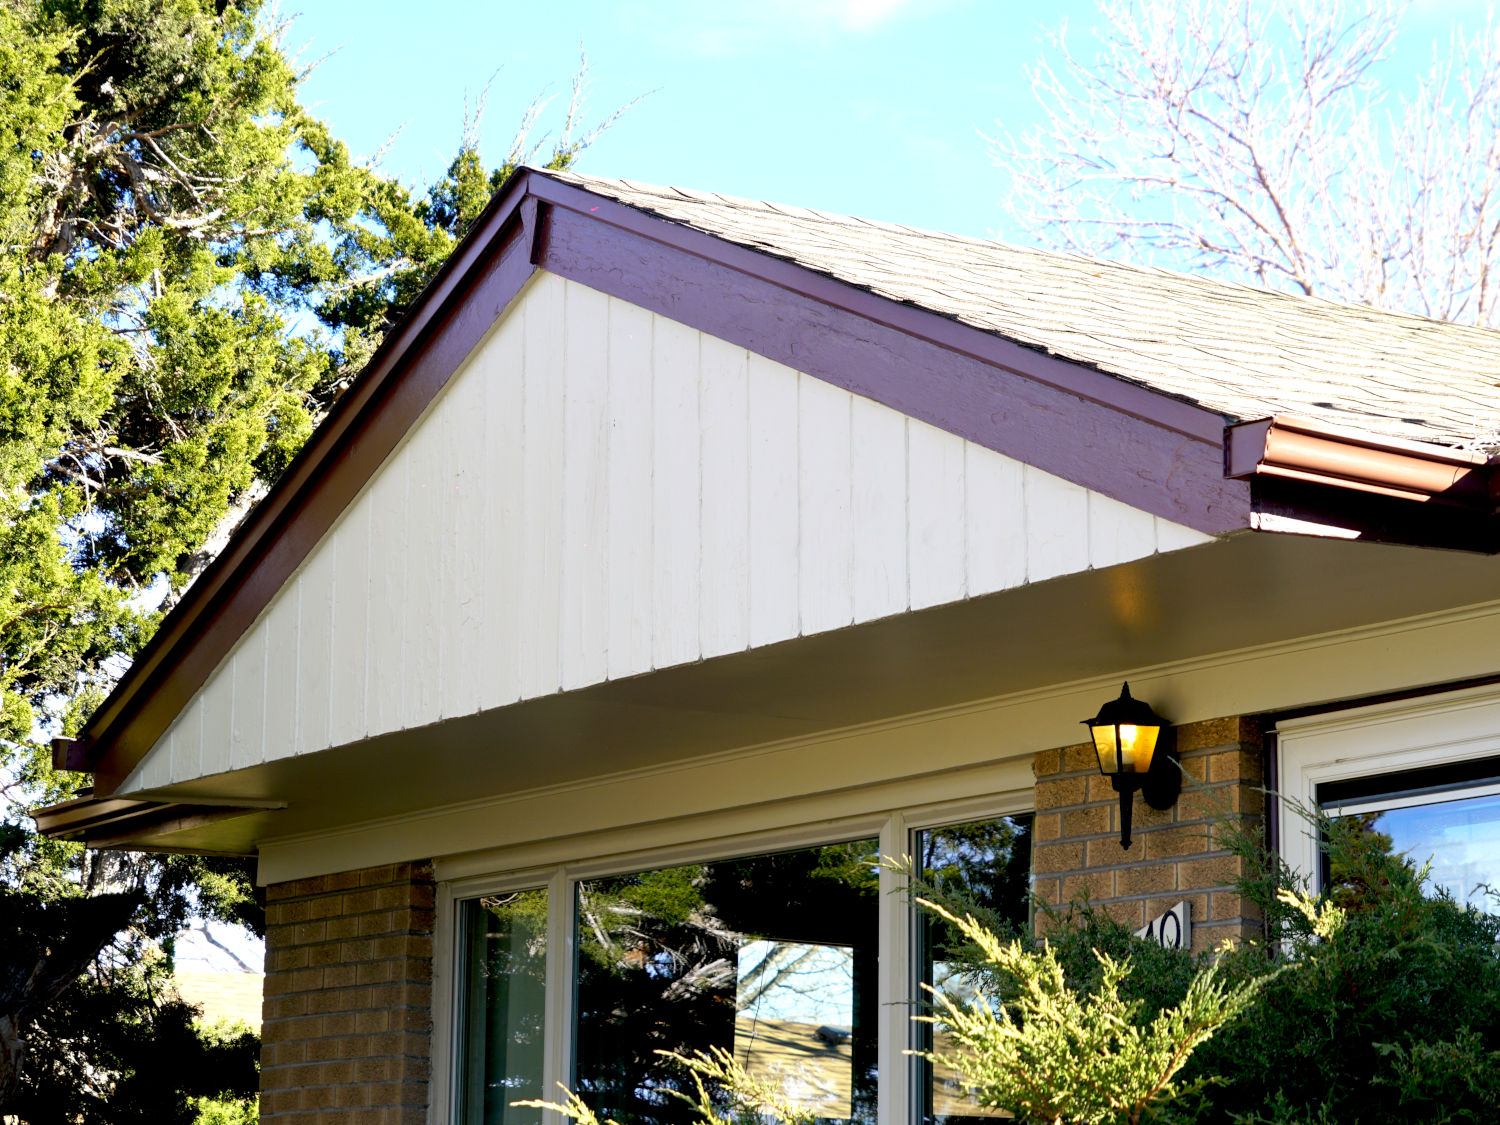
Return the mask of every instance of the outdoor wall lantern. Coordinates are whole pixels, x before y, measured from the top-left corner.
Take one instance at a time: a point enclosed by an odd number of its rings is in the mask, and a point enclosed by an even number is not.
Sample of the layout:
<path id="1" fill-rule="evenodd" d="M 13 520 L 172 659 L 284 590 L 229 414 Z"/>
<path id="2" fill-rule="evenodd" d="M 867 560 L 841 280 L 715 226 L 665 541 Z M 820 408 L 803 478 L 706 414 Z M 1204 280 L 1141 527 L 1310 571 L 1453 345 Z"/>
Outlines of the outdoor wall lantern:
<path id="1" fill-rule="evenodd" d="M 1159 810 L 1167 810 L 1175 804 L 1181 789 L 1181 773 L 1172 744 L 1172 729 L 1147 703 L 1133 698 L 1126 682 L 1118 698 L 1103 705 L 1096 717 L 1083 721 L 1089 728 L 1101 771 L 1120 795 L 1121 848 L 1128 849 L 1131 843 L 1133 795 L 1139 789 L 1148 805 Z"/>

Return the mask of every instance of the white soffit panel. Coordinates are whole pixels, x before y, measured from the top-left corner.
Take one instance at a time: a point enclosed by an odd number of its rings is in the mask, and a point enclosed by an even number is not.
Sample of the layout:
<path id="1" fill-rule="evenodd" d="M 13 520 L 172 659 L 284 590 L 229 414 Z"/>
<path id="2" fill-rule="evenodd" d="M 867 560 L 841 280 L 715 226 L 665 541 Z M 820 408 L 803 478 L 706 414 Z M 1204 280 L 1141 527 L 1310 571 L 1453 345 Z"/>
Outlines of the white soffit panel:
<path id="1" fill-rule="evenodd" d="M 765 358 L 574 282 L 539 273 L 119 791 L 123 795 L 625 677 L 1207 542 L 1209 538 L 1050 475 Z"/>

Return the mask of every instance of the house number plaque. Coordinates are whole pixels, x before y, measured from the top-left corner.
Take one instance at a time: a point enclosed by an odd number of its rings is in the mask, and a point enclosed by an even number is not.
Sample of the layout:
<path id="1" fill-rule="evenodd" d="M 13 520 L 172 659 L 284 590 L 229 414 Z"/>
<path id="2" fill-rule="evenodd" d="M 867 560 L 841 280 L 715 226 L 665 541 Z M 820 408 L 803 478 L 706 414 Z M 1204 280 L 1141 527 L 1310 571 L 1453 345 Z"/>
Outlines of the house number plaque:
<path id="1" fill-rule="evenodd" d="M 1191 943 L 1191 903 L 1183 901 L 1134 932 L 1136 937 L 1156 942 L 1167 949 L 1187 949 Z"/>

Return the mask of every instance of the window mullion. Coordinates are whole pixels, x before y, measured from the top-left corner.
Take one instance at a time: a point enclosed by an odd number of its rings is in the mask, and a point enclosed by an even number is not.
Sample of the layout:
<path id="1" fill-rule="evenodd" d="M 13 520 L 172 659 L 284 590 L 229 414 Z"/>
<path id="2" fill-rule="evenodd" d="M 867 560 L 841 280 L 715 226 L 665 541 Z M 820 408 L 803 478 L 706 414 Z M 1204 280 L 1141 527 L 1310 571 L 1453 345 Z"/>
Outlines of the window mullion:
<path id="1" fill-rule="evenodd" d="M 561 1095 L 560 1085 L 573 1089 L 573 1007 L 575 964 L 575 896 L 573 882 L 566 868 L 557 868 L 547 884 L 548 898 L 545 1037 L 543 1057 L 543 1095 L 546 1100 L 557 1100 Z M 564 1125 L 565 1118 L 550 1109 L 543 1116 L 544 1125 Z"/>
<path id="2" fill-rule="evenodd" d="M 911 914 L 907 897 L 903 892 L 906 880 L 883 864 L 879 873 L 879 959 L 878 1004 L 882 1015 L 878 1053 L 880 1079 L 877 1112 L 877 1125 L 909 1125 L 912 1121 L 912 1059 L 905 1054 L 910 1045 L 914 971 Z M 879 835 L 880 856 L 893 859 L 911 854 L 910 834 L 904 816 L 898 812 L 888 817 Z"/>

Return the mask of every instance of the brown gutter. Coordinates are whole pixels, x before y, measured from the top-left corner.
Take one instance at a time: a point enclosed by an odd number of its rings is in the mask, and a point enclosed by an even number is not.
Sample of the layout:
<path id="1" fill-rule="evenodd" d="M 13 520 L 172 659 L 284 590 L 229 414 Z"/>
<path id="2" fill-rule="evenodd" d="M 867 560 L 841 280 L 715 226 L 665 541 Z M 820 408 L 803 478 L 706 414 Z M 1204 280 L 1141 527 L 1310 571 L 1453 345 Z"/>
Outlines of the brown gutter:
<path id="1" fill-rule="evenodd" d="M 222 820 L 284 806 L 281 802 L 225 803 L 202 801 L 174 802 L 98 797 L 86 788 L 77 799 L 34 810 L 31 815 L 40 833 L 52 838 L 83 841 L 95 848 L 127 846 L 135 850 L 173 850 L 142 843 L 142 838 L 162 837 Z"/>
<path id="2" fill-rule="evenodd" d="M 1226 476 L 1236 479 L 1275 477 L 1407 500 L 1457 507 L 1488 516 L 1496 512 L 1492 494 L 1493 466 L 1484 454 L 1392 438 L 1384 438 L 1291 416 L 1279 416 L 1229 427 L 1225 437 Z"/>

